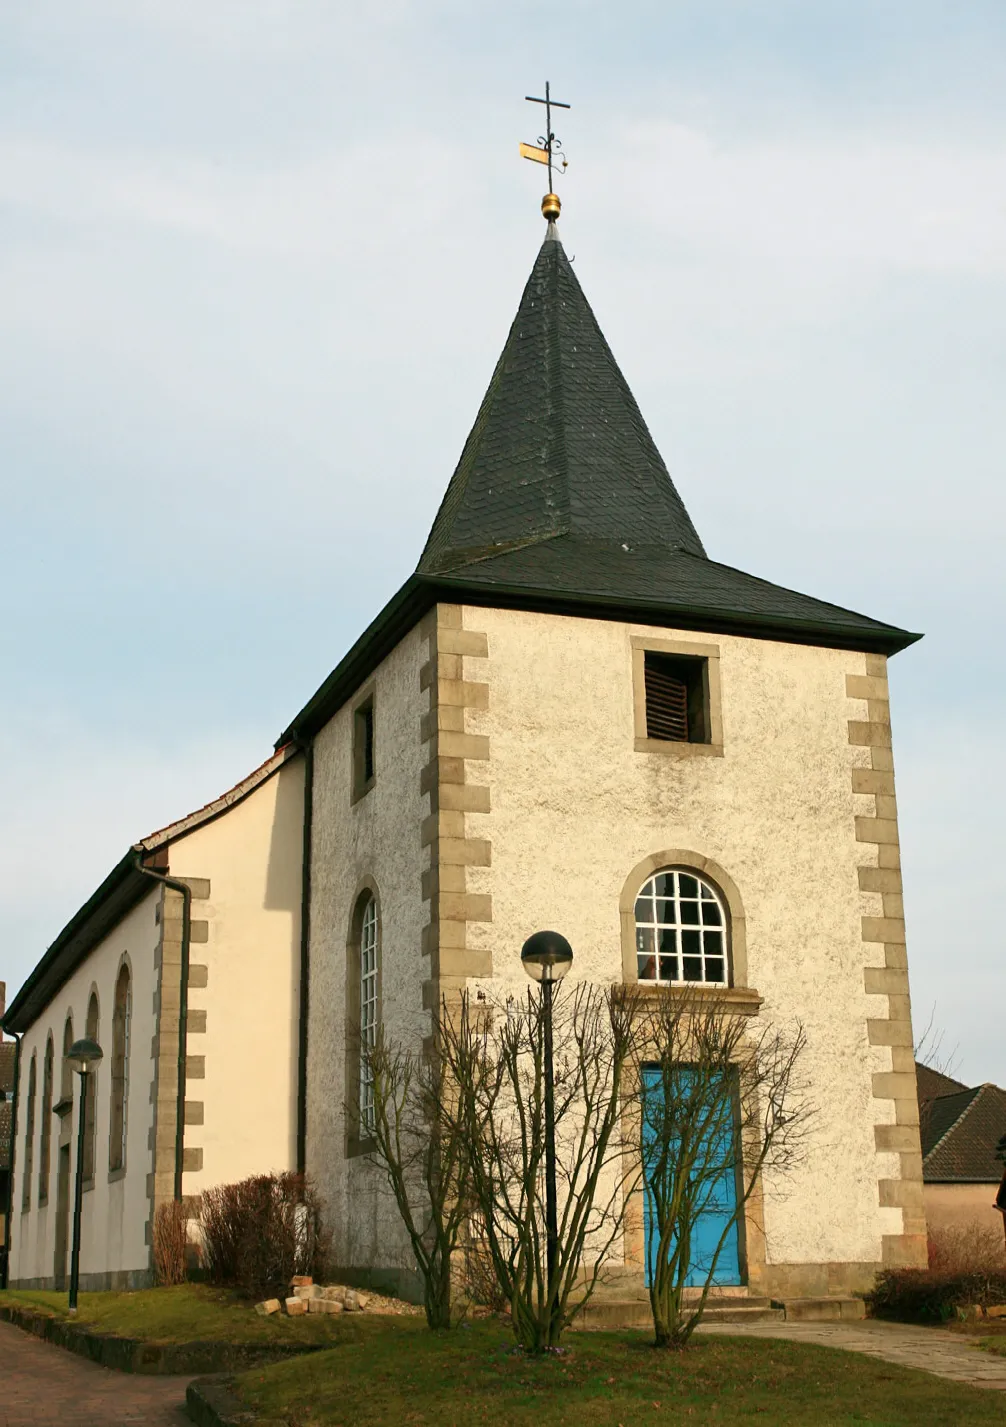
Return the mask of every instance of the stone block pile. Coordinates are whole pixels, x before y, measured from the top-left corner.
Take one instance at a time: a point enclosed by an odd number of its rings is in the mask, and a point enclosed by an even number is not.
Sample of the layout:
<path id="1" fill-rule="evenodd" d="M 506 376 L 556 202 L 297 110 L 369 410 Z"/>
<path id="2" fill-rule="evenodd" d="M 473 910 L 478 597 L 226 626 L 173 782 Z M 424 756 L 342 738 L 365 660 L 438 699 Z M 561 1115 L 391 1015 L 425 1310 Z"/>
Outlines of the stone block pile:
<path id="1" fill-rule="evenodd" d="M 336 1314 L 367 1311 L 371 1296 L 342 1285 L 323 1286 L 315 1284 L 310 1276 L 295 1276 L 290 1283 L 291 1294 L 282 1301 L 277 1298 L 268 1299 L 256 1304 L 255 1310 L 261 1317 L 283 1312 L 288 1316 L 300 1316 L 306 1314 Z"/>

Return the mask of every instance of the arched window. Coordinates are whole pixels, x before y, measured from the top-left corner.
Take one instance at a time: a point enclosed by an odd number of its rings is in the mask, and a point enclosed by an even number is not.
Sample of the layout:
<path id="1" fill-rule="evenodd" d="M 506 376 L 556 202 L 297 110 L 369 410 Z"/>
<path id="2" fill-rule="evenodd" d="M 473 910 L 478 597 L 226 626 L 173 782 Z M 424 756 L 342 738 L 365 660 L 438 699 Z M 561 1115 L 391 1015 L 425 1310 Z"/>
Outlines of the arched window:
<path id="1" fill-rule="evenodd" d="M 95 1137 L 97 1078 L 95 1069 L 85 1079 L 86 1090 L 84 1132 L 83 1169 L 83 1180 L 93 1182 L 95 1162 Z M 99 1007 L 96 993 L 92 992 L 88 1005 L 85 1027 L 85 1037 L 98 1042 L 99 1022 Z"/>
<path id="2" fill-rule="evenodd" d="M 40 1206 L 47 1203 L 50 1166 L 50 1154 L 53 1094 L 54 1056 L 53 1040 L 51 1034 L 47 1038 L 43 1072 L 43 1089 L 41 1113 L 38 1200 Z"/>
<path id="3" fill-rule="evenodd" d="M 377 905 L 373 896 L 369 896 L 364 905 L 360 925 L 359 956 L 360 1012 L 359 1018 L 360 1036 L 360 1122 L 361 1136 L 373 1130 L 374 1120 L 374 1099 L 373 1078 L 368 1054 L 376 1042 L 378 1019 L 378 920 Z"/>
<path id="4" fill-rule="evenodd" d="M 36 1098 L 36 1079 L 37 1073 L 36 1056 L 33 1052 L 30 1064 L 27 1093 L 25 1131 L 25 1156 L 22 1191 L 22 1210 L 30 1209 L 31 1197 L 31 1184 L 34 1162 L 34 1129 Z"/>
<path id="5" fill-rule="evenodd" d="M 112 1039 L 109 1168 L 113 1172 L 125 1167 L 131 1006 L 131 985 L 129 967 L 123 963 L 117 978 L 114 997 Z"/>
<path id="6" fill-rule="evenodd" d="M 637 895 L 635 905 L 637 980 L 667 984 L 695 983 L 722 986 L 729 983 L 726 914 L 721 896 L 714 886 L 695 872 L 684 869 L 670 868 L 657 872 L 646 881 Z"/>
<path id="7" fill-rule="evenodd" d="M 68 1015 L 65 1023 L 62 1050 L 60 1084 L 60 1102 L 72 1101 L 74 1091 L 73 1082 L 73 1071 L 68 1059 L 70 1049 L 74 1042 L 72 1016 Z"/>

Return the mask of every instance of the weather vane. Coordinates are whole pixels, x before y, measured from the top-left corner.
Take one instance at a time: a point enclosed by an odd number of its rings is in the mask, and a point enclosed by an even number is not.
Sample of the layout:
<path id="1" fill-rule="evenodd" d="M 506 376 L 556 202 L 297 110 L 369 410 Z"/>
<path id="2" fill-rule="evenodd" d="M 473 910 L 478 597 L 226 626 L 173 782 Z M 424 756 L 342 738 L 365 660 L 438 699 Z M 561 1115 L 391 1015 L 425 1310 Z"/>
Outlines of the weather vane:
<path id="1" fill-rule="evenodd" d="M 545 105 L 546 114 L 546 133 L 539 136 L 537 145 L 520 143 L 520 156 L 532 161 L 546 164 L 548 168 L 549 192 L 542 201 L 542 214 L 550 223 L 559 217 L 560 200 L 553 190 L 553 159 L 560 158 L 563 173 L 567 166 L 567 160 L 561 148 L 561 142 L 552 130 L 551 109 L 556 108 L 571 109 L 569 104 L 550 99 L 550 84 L 546 82 L 544 99 L 532 96 L 525 96 L 527 101 Z"/>

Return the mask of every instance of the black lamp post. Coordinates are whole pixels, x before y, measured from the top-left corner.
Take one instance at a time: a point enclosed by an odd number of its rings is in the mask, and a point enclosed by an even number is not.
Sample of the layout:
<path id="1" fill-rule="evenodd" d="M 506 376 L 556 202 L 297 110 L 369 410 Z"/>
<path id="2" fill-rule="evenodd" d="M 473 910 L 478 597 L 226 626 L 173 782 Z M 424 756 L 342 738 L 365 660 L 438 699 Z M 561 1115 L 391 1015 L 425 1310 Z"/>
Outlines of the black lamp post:
<path id="1" fill-rule="evenodd" d="M 574 957 L 569 943 L 561 934 L 551 931 L 541 931 L 532 935 L 524 944 L 521 955 L 522 965 L 529 976 L 541 985 L 544 1043 L 545 1111 L 546 1222 L 548 1291 L 552 1291 L 556 1267 L 558 1234 L 557 1223 L 553 1067 L 552 1009 L 553 986 L 568 972 Z"/>
<path id="2" fill-rule="evenodd" d="M 102 1058 L 103 1053 L 98 1043 L 86 1037 L 72 1044 L 66 1058 L 71 1068 L 77 1070 L 80 1077 L 80 1100 L 78 1114 L 78 1128 L 74 1194 L 70 1280 L 69 1285 L 69 1314 L 76 1314 L 77 1308 L 83 1176 L 83 1156 L 85 1141 L 85 1131 L 87 1096 L 87 1076 Z"/>

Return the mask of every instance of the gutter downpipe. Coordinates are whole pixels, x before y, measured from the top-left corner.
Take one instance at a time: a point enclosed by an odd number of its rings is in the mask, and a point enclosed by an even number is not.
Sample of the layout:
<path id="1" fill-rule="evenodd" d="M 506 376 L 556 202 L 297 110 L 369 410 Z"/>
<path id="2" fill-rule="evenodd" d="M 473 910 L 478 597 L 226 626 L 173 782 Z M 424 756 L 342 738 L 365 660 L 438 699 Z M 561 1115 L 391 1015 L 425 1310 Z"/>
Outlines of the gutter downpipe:
<path id="1" fill-rule="evenodd" d="M 305 763 L 304 804 L 302 849 L 302 879 L 298 1046 L 296 1153 L 296 1164 L 299 1175 L 306 1172 L 308 1024 L 309 1020 L 309 970 L 313 809 L 314 743 L 313 737 L 304 744 Z"/>
<path id="2" fill-rule="evenodd" d="M 8 1033 L 14 1038 L 16 1044 L 11 1126 L 10 1161 L 8 1171 L 7 1202 L 6 1206 L 4 1254 L 1 1287 L 6 1291 L 9 1279 L 12 1238 L 13 1193 L 17 1132 L 17 1121 L 22 1035 L 12 1031 Z"/>
<path id="3" fill-rule="evenodd" d="M 174 1180 L 173 1185 L 173 1199 L 179 1203 L 182 1198 L 183 1154 L 187 1051 L 187 1021 L 191 918 L 191 889 L 186 882 L 154 871 L 142 864 L 142 851 L 134 850 L 135 866 L 140 873 L 180 893 L 183 899 L 182 920 L 177 1077 Z M 161 970 L 163 979 L 163 956 Z"/>

